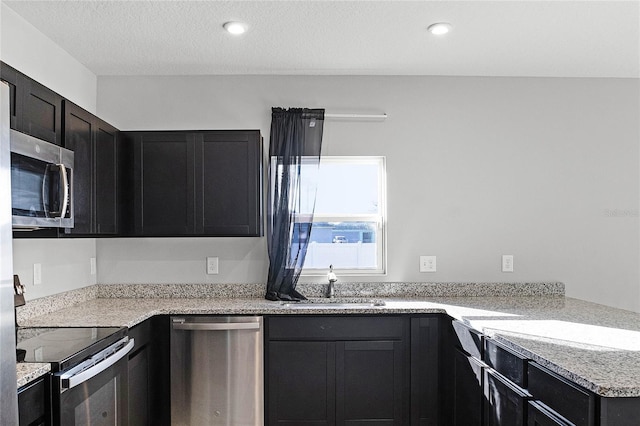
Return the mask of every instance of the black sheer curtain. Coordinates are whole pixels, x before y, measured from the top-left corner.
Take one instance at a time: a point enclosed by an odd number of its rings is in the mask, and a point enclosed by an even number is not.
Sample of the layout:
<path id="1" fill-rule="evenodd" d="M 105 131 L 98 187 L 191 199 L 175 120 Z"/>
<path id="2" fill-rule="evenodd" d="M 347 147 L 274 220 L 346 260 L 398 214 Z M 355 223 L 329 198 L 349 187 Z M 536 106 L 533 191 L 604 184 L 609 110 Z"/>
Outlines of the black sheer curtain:
<path id="1" fill-rule="evenodd" d="M 313 174 L 318 170 L 321 150 L 324 116 L 324 109 L 291 108 L 287 110 L 280 108 L 272 108 L 272 116 L 269 155 L 270 159 L 267 222 L 267 233 L 268 251 L 270 264 L 268 273 L 266 299 L 271 300 L 300 300 L 306 298 L 295 290 L 305 258 L 312 226 L 317 180 Z"/>

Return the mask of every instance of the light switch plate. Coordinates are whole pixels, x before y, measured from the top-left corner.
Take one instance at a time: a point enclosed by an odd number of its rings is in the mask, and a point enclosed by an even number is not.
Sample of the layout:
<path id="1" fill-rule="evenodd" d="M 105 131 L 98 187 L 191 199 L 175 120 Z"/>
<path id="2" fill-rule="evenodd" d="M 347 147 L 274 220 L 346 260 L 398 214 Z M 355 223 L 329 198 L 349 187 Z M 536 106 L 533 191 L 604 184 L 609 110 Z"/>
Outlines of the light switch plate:
<path id="1" fill-rule="evenodd" d="M 436 261 L 436 256 L 420 256 L 420 272 L 436 272 L 437 268 Z"/>
<path id="2" fill-rule="evenodd" d="M 96 259 L 95 257 L 91 257 L 90 260 L 90 275 L 96 275 Z"/>
<path id="3" fill-rule="evenodd" d="M 207 257 L 206 262 L 207 270 L 207 274 L 209 275 L 214 274 L 218 274 L 219 272 L 218 266 L 219 264 L 219 258 L 217 257 Z"/>
<path id="4" fill-rule="evenodd" d="M 502 255 L 502 272 L 513 272 L 514 270 L 514 265 L 513 267 L 514 260 L 514 256 L 512 255 Z"/>
<path id="5" fill-rule="evenodd" d="M 33 264 L 33 285 L 41 285 L 42 283 L 42 278 L 41 265 L 40 263 L 37 263 Z"/>

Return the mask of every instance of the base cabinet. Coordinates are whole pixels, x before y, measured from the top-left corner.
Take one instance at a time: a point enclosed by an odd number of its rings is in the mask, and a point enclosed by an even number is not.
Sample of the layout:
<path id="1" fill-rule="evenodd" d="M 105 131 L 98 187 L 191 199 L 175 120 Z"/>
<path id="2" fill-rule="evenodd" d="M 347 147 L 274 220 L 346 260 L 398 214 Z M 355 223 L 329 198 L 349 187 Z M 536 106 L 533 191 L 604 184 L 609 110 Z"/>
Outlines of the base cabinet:
<path id="1" fill-rule="evenodd" d="M 483 381 L 484 365 L 473 357 L 456 348 L 454 351 L 452 382 L 453 380 L 453 387 L 452 410 L 453 414 L 452 423 L 455 426 L 482 426 L 483 388 L 484 379 Z"/>
<path id="2" fill-rule="evenodd" d="M 267 346 L 266 369 L 267 373 L 266 418 L 268 425 L 395 425 L 400 426 L 408 424 L 409 372 L 409 319 L 400 317 L 323 317 L 271 317 L 267 319 Z"/>
<path id="3" fill-rule="evenodd" d="M 19 426 L 47 426 L 51 425 L 51 410 L 50 391 L 48 388 L 50 381 L 45 377 L 41 377 L 33 381 L 18 389 L 18 408 Z"/>

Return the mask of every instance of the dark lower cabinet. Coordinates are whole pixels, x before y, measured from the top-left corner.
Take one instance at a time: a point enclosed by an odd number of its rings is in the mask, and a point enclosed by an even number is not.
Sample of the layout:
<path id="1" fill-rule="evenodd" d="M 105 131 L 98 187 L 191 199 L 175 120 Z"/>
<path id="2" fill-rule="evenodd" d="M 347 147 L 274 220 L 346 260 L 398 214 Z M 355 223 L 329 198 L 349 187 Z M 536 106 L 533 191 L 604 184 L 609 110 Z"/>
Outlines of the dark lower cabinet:
<path id="1" fill-rule="evenodd" d="M 411 317 L 411 359 L 410 363 L 411 377 L 411 391 L 410 406 L 411 425 L 420 426 L 438 426 L 442 424 L 440 420 L 441 416 L 440 404 L 441 390 L 444 384 L 450 382 L 449 377 L 441 377 L 440 371 L 444 371 L 440 367 L 441 360 L 439 348 L 440 330 L 441 322 L 439 316 L 435 315 Z"/>
<path id="2" fill-rule="evenodd" d="M 334 425 L 336 421 L 336 365 L 335 342 L 274 341 L 269 343 L 267 357 L 269 364 L 266 370 L 268 375 L 267 410 L 267 418 L 268 424 L 275 425 L 281 424 L 312 425 Z"/>
<path id="3" fill-rule="evenodd" d="M 259 131 L 200 131 L 126 132 L 127 145 L 132 151 L 133 174 L 129 180 L 134 184 L 131 211 L 134 222 L 132 235 L 139 236 L 262 236 L 262 141 Z"/>
<path id="4" fill-rule="evenodd" d="M 453 384 L 453 395 L 451 400 L 452 408 L 452 424 L 455 426 L 481 426 L 483 419 L 483 379 L 484 365 L 479 361 L 461 350 L 456 348 L 453 354 L 453 376 L 451 377 Z"/>
<path id="5" fill-rule="evenodd" d="M 170 404 L 169 363 L 168 316 L 156 316 L 137 325 L 129 330 L 129 336 L 135 338 L 135 348 L 129 356 L 128 387 L 129 402 L 128 407 L 128 425 L 133 426 L 168 426 L 170 422 Z"/>
<path id="6" fill-rule="evenodd" d="M 409 319 L 400 317 L 292 317 L 272 317 L 267 319 L 267 346 L 266 369 L 267 373 L 266 416 L 267 424 L 308 425 L 406 425 L 409 421 L 409 359 L 408 345 Z"/>
<path id="7" fill-rule="evenodd" d="M 484 426 L 526 426 L 527 403 L 531 396 L 520 388 L 498 373 L 491 369 L 487 368 L 484 371 Z"/>
<path id="8" fill-rule="evenodd" d="M 404 388 L 406 381 L 404 372 L 405 364 L 405 350 L 403 341 L 341 341 L 336 343 L 336 424 L 341 425 L 359 424 L 394 425 L 401 426 L 406 417 L 403 407 L 404 398 L 408 397 Z"/>
<path id="9" fill-rule="evenodd" d="M 569 421 L 563 418 L 540 402 L 534 401 L 529 401 L 527 413 L 528 420 L 527 425 L 530 426 L 574 426 Z"/>
<path id="10" fill-rule="evenodd" d="M 118 175 L 117 171 L 118 161 L 118 130 L 87 111 L 70 102 L 65 100 L 64 105 L 64 121 L 65 125 L 64 140 L 64 146 L 68 149 L 73 150 L 75 155 L 74 176 L 74 228 L 64 230 L 67 235 L 116 235 L 118 231 Z"/>
<path id="11" fill-rule="evenodd" d="M 531 361 L 528 367 L 528 389 L 535 399 L 539 400 L 572 423 L 578 426 L 592 426 L 596 424 L 596 395 L 586 390 L 551 371 Z"/>
<path id="12" fill-rule="evenodd" d="M 4 63 L 0 63 L 0 79 L 8 83 L 10 87 L 10 124 L 11 128 L 57 145 L 62 145 L 62 106 L 63 98 L 58 94 L 16 70 Z"/>
<path id="13" fill-rule="evenodd" d="M 48 388 L 50 382 L 45 377 L 41 377 L 18 389 L 18 404 L 19 426 L 47 426 L 51 425 L 51 410 L 50 391 Z"/>

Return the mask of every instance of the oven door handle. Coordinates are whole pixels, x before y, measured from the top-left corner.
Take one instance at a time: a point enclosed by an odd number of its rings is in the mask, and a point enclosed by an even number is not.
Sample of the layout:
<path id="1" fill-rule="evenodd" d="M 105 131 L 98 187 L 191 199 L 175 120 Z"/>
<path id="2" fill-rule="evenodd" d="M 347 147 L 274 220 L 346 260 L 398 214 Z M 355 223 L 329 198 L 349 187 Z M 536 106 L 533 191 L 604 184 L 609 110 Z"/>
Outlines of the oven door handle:
<path id="1" fill-rule="evenodd" d="M 108 357 L 89 368 L 76 374 L 70 373 L 69 377 L 64 374 L 60 376 L 60 383 L 61 389 L 67 390 L 85 382 L 99 374 L 116 363 L 128 354 L 134 346 L 135 342 L 133 338 L 131 338 L 126 345 Z"/>

